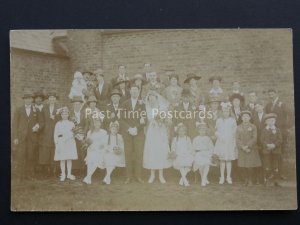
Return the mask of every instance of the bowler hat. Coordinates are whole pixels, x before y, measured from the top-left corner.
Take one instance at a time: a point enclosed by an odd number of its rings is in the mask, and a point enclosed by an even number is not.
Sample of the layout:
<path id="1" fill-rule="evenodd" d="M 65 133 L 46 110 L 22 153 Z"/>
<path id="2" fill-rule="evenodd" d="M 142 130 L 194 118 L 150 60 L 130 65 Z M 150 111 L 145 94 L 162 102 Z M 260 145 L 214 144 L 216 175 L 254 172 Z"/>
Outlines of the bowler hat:
<path id="1" fill-rule="evenodd" d="M 252 115 L 251 111 L 247 110 L 243 110 L 245 111 L 241 111 L 241 116 L 245 115 L 243 114 L 248 114 L 250 117 L 251 119 Z"/>
<path id="2" fill-rule="evenodd" d="M 277 114 L 273 113 L 268 113 L 270 114 L 266 114 L 264 117 L 264 121 L 268 120 L 266 119 L 275 118 L 276 119 L 277 118 Z"/>
<path id="3" fill-rule="evenodd" d="M 43 100 L 45 97 L 46 96 L 42 93 L 44 92 L 38 91 L 34 93 L 34 98 L 41 97 Z"/>
<path id="4" fill-rule="evenodd" d="M 58 100 L 58 94 L 57 96 L 56 92 L 49 92 L 47 95 L 48 99 L 50 96 L 56 97 Z"/>
<path id="5" fill-rule="evenodd" d="M 33 98 L 34 97 L 33 94 L 32 94 L 28 92 L 24 93 L 22 98 L 24 99 L 29 98 Z"/>
<path id="6" fill-rule="evenodd" d="M 115 95 L 119 95 L 121 98 L 122 95 L 118 89 L 113 89 L 110 95 L 111 96 Z"/>
<path id="7" fill-rule="evenodd" d="M 208 103 L 217 102 L 221 102 L 220 98 L 217 96 L 211 96 L 209 99 Z"/>
<path id="8" fill-rule="evenodd" d="M 187 73 L 187 77 L 184 81 L 184 83 L 187 83 L 192 79 L 198 80 L 201 79 L 201 76 L 199 76 L 193 73 L 189 73 L 188 75 Z"/>

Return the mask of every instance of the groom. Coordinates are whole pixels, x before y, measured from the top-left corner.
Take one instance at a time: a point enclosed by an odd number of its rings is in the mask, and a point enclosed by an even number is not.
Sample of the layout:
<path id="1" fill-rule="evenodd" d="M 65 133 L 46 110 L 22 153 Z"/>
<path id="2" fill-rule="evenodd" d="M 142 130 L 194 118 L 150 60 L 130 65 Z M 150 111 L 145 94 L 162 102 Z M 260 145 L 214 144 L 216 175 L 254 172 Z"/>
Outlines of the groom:
<path id="1" fill-rule="evenodd" d="M 143 158 L 144 142 L 144 127 L 146 123 L 146 115 L 145 106 L 141 100 L 138 100 L 140 90 L 138 86 L 132 85 L 130 88 L 130 95 L 131 97 L 122 104 L 122 112 L 121 125 L 122 129 L 121 132 L 123 136 L 124 140 L 125 150 L 126 174 L 126 179 L 125 184 L 130 183 L 133 176 L 134 175 L 136 179 L 139 183 L 143 183 L 141 176 Z"/>

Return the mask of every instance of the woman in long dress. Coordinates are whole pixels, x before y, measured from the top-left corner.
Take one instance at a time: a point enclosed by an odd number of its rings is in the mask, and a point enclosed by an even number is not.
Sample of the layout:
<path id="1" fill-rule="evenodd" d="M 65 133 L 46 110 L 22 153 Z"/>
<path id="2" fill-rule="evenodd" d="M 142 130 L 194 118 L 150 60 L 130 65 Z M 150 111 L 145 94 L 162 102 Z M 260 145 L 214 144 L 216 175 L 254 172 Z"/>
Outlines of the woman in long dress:
<path id="1" fill-rule="evenodd" d="M 150 91 L 146 97 L 146 108 L 148 120 L 148 126 L 146 132 L 146 136 L 144 148 L 143 163 L 143 167 L 152 171 L 151 172 L 148 182 L 153 183 L 155 176 L 155 170 L 159 170 L 159 179 L 161 183 L 166 183 L 163 174 L 163 169 L 171 167 L 171 161 L 167 158 L 170 151 L 168 140 L 168 131 L 166 123 L 167 117 L 166 113 L 169 105 L 167 101 L 160 95 L 154 91 Z"/>

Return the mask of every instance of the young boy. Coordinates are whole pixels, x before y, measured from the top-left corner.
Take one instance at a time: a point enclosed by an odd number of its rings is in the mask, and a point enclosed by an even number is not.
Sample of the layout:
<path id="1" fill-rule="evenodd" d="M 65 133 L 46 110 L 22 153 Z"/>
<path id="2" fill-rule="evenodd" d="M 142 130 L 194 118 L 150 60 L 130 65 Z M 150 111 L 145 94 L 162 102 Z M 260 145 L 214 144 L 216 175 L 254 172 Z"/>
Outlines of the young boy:
<path id="1" fill-rule="evenodd" d="M 266 125 L 264 129 L 262 130 L 260 139 L 262 146 L 263 160 L 265 175 L 265 184 L 268 185 L 272 185 L 272 180 L 274 185 L 279 186 L 278 182 L 279 178 L 279 163 L 281 154 L 281 150 L 282 138 L 281 131 L 275 126 L 277 115 L 274 113 L 268 113 L 270 114 L 266 114 L 264 119 Z"/>

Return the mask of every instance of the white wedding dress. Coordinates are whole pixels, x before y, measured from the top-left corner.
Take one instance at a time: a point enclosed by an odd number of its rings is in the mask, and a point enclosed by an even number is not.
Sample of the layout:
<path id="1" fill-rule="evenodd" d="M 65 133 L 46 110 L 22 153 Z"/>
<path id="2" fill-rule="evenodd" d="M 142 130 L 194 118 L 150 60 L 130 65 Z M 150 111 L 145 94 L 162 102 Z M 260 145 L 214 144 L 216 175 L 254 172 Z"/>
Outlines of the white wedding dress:
<path id="1" fill-rule="evenodd" d="M 163 169 L 171 167 L 171 162 L 168 158 L 168 154 L 170 150 L 168 139 L 168 132 L 167 128 L 165 124 L 158 124 L 154 118 L 156 112 L 153 110 L 166 111 L 168 108 L 168 103 L 163 97 L 159 96 L 158 107 L 151 107 L 149 103 L 150 102 L 146 102 L 146 107 L 148 122 L 146 133 L 146 137 L 145 141 L 143 159 L 143 167 L 147 169 Z"/>

